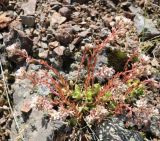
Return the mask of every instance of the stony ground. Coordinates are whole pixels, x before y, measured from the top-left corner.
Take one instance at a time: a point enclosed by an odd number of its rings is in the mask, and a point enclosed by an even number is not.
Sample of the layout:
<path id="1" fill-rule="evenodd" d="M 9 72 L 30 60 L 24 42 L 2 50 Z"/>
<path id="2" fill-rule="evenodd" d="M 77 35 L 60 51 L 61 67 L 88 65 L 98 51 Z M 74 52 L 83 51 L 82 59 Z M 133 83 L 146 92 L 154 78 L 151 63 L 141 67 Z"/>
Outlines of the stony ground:
<path id="1" fill-rule="evenodd" d="M 0 0 L 0 140 L 3 141 L 11 140 L 16 141 L 73 141 L 160 141 L 160 2 L 157 0 L 75 0 Z M 90 82 L 85 81 L 91 69 L 88 65 L 96 57 L 96 61 L 92 75 L 95 84 L 91 90 Z M 63 88 L 55 82 L 60 82 L 65 85 L 63 78 L 67 81 L 68 87 Z M 98 48 L 100 49 L 96 55 L 93 52 Z M 85 93 L 89 95 L 85 97 L 80 95 Z M 102 95 L 105 88 L 105 95 Z M 92 59 L 87 61 L 87 57 Z M 84 89 L 86 85 L 89 89 Z M 65 93 L 60 97 L 61 93 Z"/>

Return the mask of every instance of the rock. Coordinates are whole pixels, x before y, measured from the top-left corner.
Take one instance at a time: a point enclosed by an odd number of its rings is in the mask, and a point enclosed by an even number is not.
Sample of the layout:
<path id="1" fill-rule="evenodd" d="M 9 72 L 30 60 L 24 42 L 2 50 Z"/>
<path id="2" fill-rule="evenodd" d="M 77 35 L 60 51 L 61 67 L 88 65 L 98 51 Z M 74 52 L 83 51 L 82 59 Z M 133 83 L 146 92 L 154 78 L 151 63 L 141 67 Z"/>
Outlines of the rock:
<path id="1" fill-rule="evenodd" d="M 145 29 L 147 34 L 148 31 L 148 33 L 153 34 L 160 34 L 160 30 L 159 32 L 158 30 L 153 23 L 152 19 L 148 19 L 143 16 L 140 14 L 136 14 L 135 19 L 134 17 L 134 22 L 135 26 L 137 29 L 138 34 L 142 33 Z"/>
<path id="2" fill-rule="evenodd" d="M 41 41 L 46 42 L 47 42 L 47 37 L 43 37 L 42 36 Z"/>
<path id="3" fill-rule="evenodd" d="M 72 26 L 75 32 L 78 32 L 82 30 L 80 26 L 79 25 L 75 25 L 73 26 Z"/>
<path id="4" fill-rule="evenodd" d="M 54 27 L 58 24 L 59 25 L 65 22 L 66 21 L 66 17 L 61 16 L 59 13 L 56 12 L 55 11 L 51 17 L 50 22 L 51 27 L 56 28 Z"/>
<path id="5" fill-rule="evenodd" d="M 6 48 L 7 56 L 9 60 L 17 64 L 20 64 L 24 62 L 25 60 L 26 59 L 19 55 L 21 54 L 19 53 L 23 53 L 20 49 L 20 45 L 17 43 L 15 43 L 7 47 Z M 19 54 L 17 54 L 18 52 Z"/>
<path id="6" fill-rule="evenodd" d="M 39 50 L 39 54 L 38 55 L 40 58 L 47 59 L 48 55 L 48 50 Z"/>
<path id="7" fill-rule="evenodd" d="M 33 87 L 30 81 L 31 80 L 25 79 L 21 80 L 16 80 L 16 84 L 15 82 L 12 86 L 12 90 L 13 88 L 15 92 L 14 93 L 13 97 L 15 106 L 15 110 L 19 111 L 20 114 L 21 112 L 20 113 L 21 109 L 21 108 L 24 102 L 23 100 L 29 97 L 30 97 L 30 92 L 31 92 Z M 21 92 L 23 91 L 23 96 Z"/>
<path id="8" fill-rule="evenodd" d="M 21 54 L 20 56 L 21 52 L 23 54 L 27 52 L 30 56 L 32 53 L 32 47 L 33 43 L 31 39 L 26 36 L 23 31 L 12 29 L 14 30 L 12 30 L 8 33 L 3 36 L 3 40 L 6 47 L 5 47 L 7 54 L 8 59 L 12 62 L 16 63 L 18 65 L 22 64 L 23 62 L 24 64 L 25 59 Z"/>
<path id="9" fill-rule="evenodd" d="M 99 32 L 99 36 L 103 38 L 103 37 L 107 37 L 107 36 L 110 32 L 111 31 L 107 28 L 102 28 L 100 34 Z"/>
<path id="10" fill-rule="evenodd" d="M 18 20 L 14 20 L 9 26 L 10 30 L 11 29 L 23 30 L 23 26 L 21 22 Z"/>
<path id="11" fill-rule="evenodd" d="M 58 46 L 60 47 L 56 47 L 54 50 L 54 51 L 57 55 L 62 56 L 64 52 L 65 48 L 64 46 Z"/>
<path id="12" fill-rule="evenodd" d="M 124 11 L 126 9 L 127 10 L 130 6 L 132 3 L 128 1 L 124 2 L 123 1 L 120 5 L 122 9 L 123 7 Z"/>
<path id="13" fill-rule="evenodd" d="M 50 89 L 45 85 L 41 84 L 36 87 L 37 88 L 37 92 L 39 95 L 46 96 L 50 94 L 51 93 Z"/>
<path id="14" fill-rule="evenodd" d="M 34 37 L 33 40 L 34 45 L 36 45 L 37 46 L 39 42 L 40 38 L 41 37 Z"/>
<path id="15" fill-rule="evenodd" d="M 48 47 L 47 43 L 44 42 L 40 42 L 38 43 L 39 47 L 40 47 L 44 49 L 48 49 Z"/>
<path id="16" fill-rule="evenodd" d="M 5 13 L 1 14 L 0 12 L 0 30 L 6 28 L 9 24 L 11 22 L 11 18 L 6 16 L 8 15 Z"/>
<path id="17" fill-rule="evenodd" d="M 50 50 L 51 49 L 55 48 L 59 46 L 59 42 L 55 41 L 54 42 L 50 42 L 49 45 Z"/>
<path id="18" fill-rule="evenodd" d="M 76 45 L 80 43 L 82 39 L 81 37 L 78 37 L 76 38 L 72 41 L 73 46 L 74 45 Z"/>
<path id="19" fill-rule="evenodd" d="M 150 129 L 151 134 L 152 134 L 159 139 L 160 139 L 160 118 L 156 116 L 155 116 L 151 118 L 151 122 Z"/>
<path id="20" fill-rule="evenodd" d="M 78 34 L 79 36 L 84 38 L 85 37 L 89 34 L 91 33 L 90 30 L 91 29 L 86 29 L 86 30 L 79 33 Z"/>
<path id="21" fill-rule="evenodd" d="M 129 9 L 135 16 L 133 22 L 134 20 L 134 24 L 137 30 L 138 34 L 141 34 L 143 31 L 143 36 L 145 36 L 144 38 L 149 36 L 153 35 L 153 36 L 157 34 L 160 34 L 160 32 L 156 27 L 152 20 L 153 19 L 149 19 L 143 16 L 143 10 L 139 7 L 134 7 L 132 4 L 129 8 Z"/>
<path id="22" fill-rule="evenodd" d="M 91 17 L 96 17 L 98 15 L 98 11 L 93 9 L 91 9 L 90 13 Z"/>
<path id="23" fill-rule="evenodd" d="M 27 3 L 23 3 L 21 6 L 21 7 L 24 11 L 24 15 L 34 15 L 35 13 L 36 6 L 37 0 L 28 0 L 28 2 Z"/>
<path id="24" fill-rule="evenodd" d="M 124 128 L 124 127 L 118 124 L 119 122 L 119 121 L 117 122 L 113 122 L 115 121 L 107 120 L 109 121 L 105 121 L 102 123 L 97 125 L 96 130 L 96 134 L 100 141 L 143 141 L 143 139 L 141 135 L 137 132 L 132 130 L 128 130 Z"/>
<path id="25" fill-rule="evenodd" d="M 70 18 L 71 12 L 71 10 L 67 7 L 63 7 L 59 9 L 59 13 L 63 16 L 67 18 L 67 19 Z"/>
<path id="26" fill-rule="evenodd" d="M 16 14 L 18 13 L 14 12 L 14 10 L 8 10 L 7 12 L 7 16 L 11 18 L 12 19 L 16 19 L 18 15 Z"/>
<path id="27" fill-rule="evenodd" d="M 25 29 L 25 32 L 27 36 L 32 37 L 32 30 L 30 28 L 26 28 L 28 29 Z"/>
<path id="28" fill-rule="evenodd" d="M 109 24 L 113 21 L 113 17 L 110 15 L 107 14 L 102 18 L 104 23 L 106 26 L 107 27 L 111 25 Z"/>
<path id="29" fill-rule="evenodd" d="M 33 16 L 24 16 L 24 15 L 20 17 L 21 19 L 23 24 L 29 27 L 33 27 L 35 23 L 35 17 Z"/>
<path id="30" fill-rule="evenodd" d="M 59 136 L 63 134 L 66 134 L 67 132 L 68 127 L 67 126 L 63 121 L 59 120 L 52 120 L 54 119 L 50 118 L 50 115 L 44 113 L 44 111 L 36 109 L 36 103 L 38 98 L 35 94 L 31 94 L 33 87 L 29 80 L 25 79 L 21 79 L 12 85 L 12 87 L 15 91 L 13 95 L 14 104 L 14 108 L 16 112 L 15 116 L 16 116 L 19 127 L 24 129 L 24 133 L 23 131 L 22 133 L 24 140 L 29 141 L 48 141 L 59 140 L 57 136 L 58 135 Z M 21 111 L 22 108 L 21 108 L 25 102 L 30 103 L 29 105 L 33 108 L 32 109 L 29 113 L 29 115 L 27 114 L 22 114 Z M 15 133 L 17 133 L 16 125 L 15 127 L 15 123 L 13 120 L 11 127 L 11 140 L 16 140 L 16 138 L 20 135 Z M 26 112 L 30 110 L 30 108 L 26 108 L 28 109 L 22 110 Z M 27 128 L 23 128 L 26 124 L 27 126 Z M 22 93 L 23 90 L 23 95 Z"/>
<path id="31" fill-rule="evenodd" d="M 64 0 L 62 1 L 66 4 L 69 4 L 70 5 L 72 1 L 73 0 Z"/>
<path id="32" fill-rule="evenodd" d="M 15 43 L 19 44 L 20 45 L 20 49 L 24 49 L 29 53 L 27 54 L 31 54 L 32 52 L 33 41 L 25 35 L 25 33 L 19 30 L 14 29 L 12 30 L 8 33 L 3 36 L 3 38 L 5 46 L 9 46 Z"/>
<path id="33" fill-rule="evenodd" d="M 71 52 L 75 49 L 75 45 L 73 44 L 69 44 L 69 51 Z"/>
<path id="34" fill-rule="evenodd" d="M 57 40 L 63 45 L 67 45 L 73 41 L 73 31 L 74 33 L 72 26 L 67 25 L 64 26 L 66 27 L 64 27 L 59 28 L 56 32 L 56 36 L 55 34 Z M 68 26 L 67 28 L 66 26 Z"/>
<path id="35" fill-rule="evenodd" d="M 155 67 L 155 68 L 159 68 L 160 66 L 160 65 L 157 59 L 155 58 L 151 61 L 151 65 Z"/>
<path id="36" fill-rule="evenodd" d="M 62 3 L 61 3 L 57 1 L 51 1 L 50 5 L 52 9 L 53 10 L 57 11 L 62 7 Z"/>
<path id="37" fill-rule="evenodd" d="M 23 106 L 21 108 L 21 112 L 25 113 L 29 113 L 30 112 L 32 108 L 31 109 L 31 105 L 29 101 L 25 101 L 23 104 Z"/>
<path id="38" fill-rule="evenodd" d="M 77 19 L 80 15 L 82 13 L 75 11 L 77 12 L 73 12 L 72 15 L 73 20 L 74 19 Z"/>
<path id="39" fill-rule="evenodd" d="M 134 7 L 132 4 L 129 8 L 130 11 L 135 15 L 139 13 L 140 14 L 144 13 L 143 12 L 143 10 L 139 7 Z"/>

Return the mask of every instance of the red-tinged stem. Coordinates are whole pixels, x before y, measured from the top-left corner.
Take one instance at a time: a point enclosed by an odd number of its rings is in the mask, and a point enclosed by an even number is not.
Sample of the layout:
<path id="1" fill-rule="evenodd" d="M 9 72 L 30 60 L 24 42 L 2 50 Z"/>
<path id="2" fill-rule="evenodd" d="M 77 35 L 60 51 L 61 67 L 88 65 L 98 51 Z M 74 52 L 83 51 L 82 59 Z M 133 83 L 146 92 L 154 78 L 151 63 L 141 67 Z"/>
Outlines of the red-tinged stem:
<path id="1" fill-rule="evenodd" d="M 88 59 L 87 66 L 88 70 L 88 74 L 85 81 L 85 89 L 87 89 L 87 88 L 90 84 L 90 82 L 92 87 L 94 83 L 94 71 L 96 64 L 97 60 L 97 56 L 105 47 L 105 45 L 115 38 L 116 33 L 116 29 L 113 29 L 111 34 L 100 44 L 97 48 L 93 49 L 93 53 L 91 55 Z"/>

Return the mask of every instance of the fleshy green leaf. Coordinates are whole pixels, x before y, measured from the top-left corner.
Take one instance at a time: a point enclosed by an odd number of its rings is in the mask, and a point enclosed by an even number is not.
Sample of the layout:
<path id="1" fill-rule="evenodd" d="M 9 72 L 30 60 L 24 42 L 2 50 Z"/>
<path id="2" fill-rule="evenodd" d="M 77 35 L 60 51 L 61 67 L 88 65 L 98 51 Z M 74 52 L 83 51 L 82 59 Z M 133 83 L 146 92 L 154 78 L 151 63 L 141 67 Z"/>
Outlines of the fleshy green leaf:
<path id="1" fill-rule="evenodd" d="M 77 100 L 81 99 L 82 95 L 82 93 L 79 85 L 75 85 L 75 89 L 72 94 L 72 98 L 77 99 Z"/>

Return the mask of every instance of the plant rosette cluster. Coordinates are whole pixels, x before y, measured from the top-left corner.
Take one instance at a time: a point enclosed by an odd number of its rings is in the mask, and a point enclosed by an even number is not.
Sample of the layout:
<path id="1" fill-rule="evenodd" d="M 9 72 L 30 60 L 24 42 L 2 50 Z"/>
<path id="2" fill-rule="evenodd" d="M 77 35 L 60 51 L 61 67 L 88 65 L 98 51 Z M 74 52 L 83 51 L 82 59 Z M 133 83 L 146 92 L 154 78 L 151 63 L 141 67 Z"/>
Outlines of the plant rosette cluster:
<path id="1" fill-rule="evenodd" d="M 18 52 L 19 55 L 23 56 L 26 60 L 27 64 L 39 64 L 42 66 L 41 71 L 37 72 L 31 72 L 27 76 L 33 83 L 36 87 L 36 92 L 42 97 L 47 97 L 51 99 L 52 108 L 56 107 L 60 107 L 62 108 L 61 112 L 67 111 L 73 113 L 67 115 L 79 119 L 83 119 L 85 116 L 88 122 L 92 122 L 96 120 L 104 119 L 107 115 L 117 114 L 121 114 L 125 111 L 131 111 L 131 107 L 137 99 L 145 94 L 145 80 L 141 81 L 140 77 L 144 75 L 147 62 L 143 63 L 145 62 L 139 57 L 139 51 L 138 51 L 129 57 L 124 67 L 124 71 L 120 72 L 115 72 L 109 68 L 105 68 L 105 71 L 102 70 L 103 73 L 107 73 L 109 69 L 112 73 L 108 76 L 106 74 L 100 75 L 108 78 L 106 84 L 102 85 L 95 83 L 95 67 L 97 62 L 97 58 L 99 54 L 105 48 L 107 44 L 112 43 L 121 39 L 122 38 L 126 38 L 126 34 L 129 30 L 132 24 L 131 21 L 126 19 L 122 17 L 117 17 L 115 24 L 112 31 L 104 41 L 99 45 L 93 49 L 85 48 L 83 54 L 78 72 L 77 80 L 79 77 L 79 72 L 82 67 L 87 70 L 86 77 L 82 83 L 73 82 L 72 87 L 69 83 L 59 71 L 45 61 L 36 59 L 29 57 L 27 53 L 23 52 Z M 40 107 L 43 109 L 44 104 Z M 65 118 L 67 118 L 65 113 Z M 101 70 L 98 72 L 101 73 Z M 87 62 L 87 64 L 84 63 Z"/>

